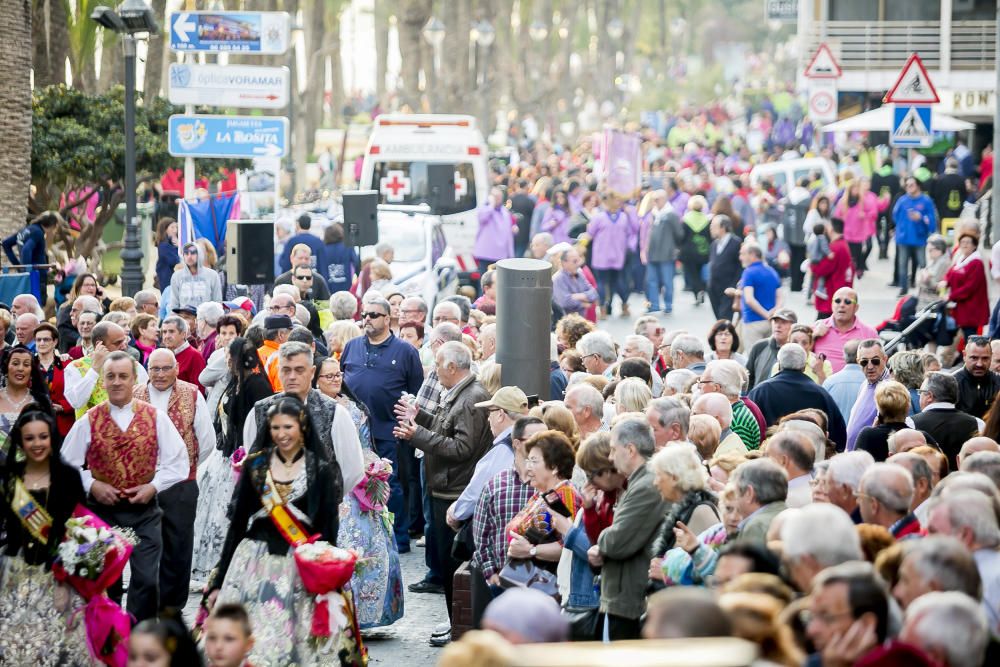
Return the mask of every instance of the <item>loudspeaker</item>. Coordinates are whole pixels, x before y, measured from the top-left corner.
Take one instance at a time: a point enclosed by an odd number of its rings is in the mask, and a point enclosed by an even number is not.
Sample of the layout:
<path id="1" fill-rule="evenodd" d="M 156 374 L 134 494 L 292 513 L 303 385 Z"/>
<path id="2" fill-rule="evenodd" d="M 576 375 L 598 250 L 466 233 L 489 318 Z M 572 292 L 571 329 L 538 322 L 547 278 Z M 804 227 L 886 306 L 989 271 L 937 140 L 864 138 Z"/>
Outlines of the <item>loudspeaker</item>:
<path id="1" fill-rule="evenodd" d="M 227 279 L 230 284 L 272 284 L 275 278 L 274 271 L 274 222 L 270 220 L 231 220 L 227 223 L 226 246 L 226 265 Z"/>
<path id="2" fill-rule="evenodd" d="M 345 238 L 344 242 L 346 246 L 372 246 L 378 243 L 379 239 L 377 221 L 377 213 L 378 193 L 372 190 L 342 192 L 342 200 Z"/>
<path id="3" fill-rule="evenodd" d="M 455 208 L 455 164 L 427 164 L 427 173 L 429 199 L 428 203 L 435 212 L 449 212 Z"/>

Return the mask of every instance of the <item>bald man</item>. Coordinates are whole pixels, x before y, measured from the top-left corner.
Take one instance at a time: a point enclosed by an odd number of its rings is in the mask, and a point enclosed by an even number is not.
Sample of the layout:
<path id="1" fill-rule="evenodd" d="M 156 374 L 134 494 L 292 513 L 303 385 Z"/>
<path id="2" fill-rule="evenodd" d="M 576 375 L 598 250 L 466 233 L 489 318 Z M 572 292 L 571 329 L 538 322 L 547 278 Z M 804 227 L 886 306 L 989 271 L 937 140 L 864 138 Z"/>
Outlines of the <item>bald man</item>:
<path id="1" fill-rule="evenodd" d="M 817 356 L 824 353 L 830 362 L 834 373 L 839 372 L 845 364 L 843 352 L 844 345 L 850 340 L 879 339 L 878 331 L 857 317 L 859 306 L 857 291 L 849 287 L 842 287 L 834 293 L 832 301 L 832 315 L 825 319 L 820 320 L 813 326 L 814 334 L 813 352 Z"/>
<path id="2" fill-rule="evenodd" d="M 724 395 L 716 393 L 700 395 L 695 401 L 692 407 L 692 415 L 704 414 L 714 417 L 722 429 L 719 445 L 716 450 L 715 455 L 734 453 L 746 454 L 747 448 L 738 434 L 731 430 L 732 416 L 732 408 L 730 402 Z"/>
<path id="3" fill-rule="evenodd" d="M 968 440 L 963 444 L 957 458 L 958 466 L 960 470 L 963 460 L 975 453 L 984 451 L 991 452 L 1000 452 L 1000 445 L 994 439 L 983 436 L 978 436 Z"/>
<path id="4" fill-rule="evenodd" d="M 901 429 L 890 435 L 887 441 L 890 455 L 894 454 L 907 452 L 917 447 L 928 444 L 926 436 L 924 432 L 919 430 L 906 428 L 908 429 Z"/>
<path id="5" fill-rule="evenodd" d="M 858 505 L 864 523 L 883 526 L 898 540 L 910 535 L 919 534 L 921 528 L 919 522 L 910 509 L 914 494 L 914 485 L 912 475 L 908 469 L 895 463 L 876 463 L 868 468 L 861 478 L 858 490 Z"/>

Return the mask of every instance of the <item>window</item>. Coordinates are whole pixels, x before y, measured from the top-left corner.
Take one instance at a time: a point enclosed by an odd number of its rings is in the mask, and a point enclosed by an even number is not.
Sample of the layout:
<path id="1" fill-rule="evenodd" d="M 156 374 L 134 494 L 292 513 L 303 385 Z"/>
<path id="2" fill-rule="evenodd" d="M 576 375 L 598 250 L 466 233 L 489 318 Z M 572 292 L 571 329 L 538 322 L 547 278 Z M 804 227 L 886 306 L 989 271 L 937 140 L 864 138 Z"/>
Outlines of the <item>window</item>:
<path id="1" fill-rule="evenodd" d="M 431 204 L 427 176 L 427 162 L 382 161 L 374 163 L 372 176 L 371 189 L 379 192 L 379 202 L 383 204 L 392 204 L 411 205 L 423 203 Z M 435 210 L 434 213 L 441 215 L 455 214 L 473 209 L 477 206 L 474 168 L 472 163 L 459 163 L 455 165 L 456 177 L 456 197 L 454 206 L 443 210 Z M 391 198 L 390 188 L 395 190 L 398 196 Z M 394 177 L 390 181 L 390 172 L 398 172 Z M 382 178 L 387 179 L 383 187 Z"/>

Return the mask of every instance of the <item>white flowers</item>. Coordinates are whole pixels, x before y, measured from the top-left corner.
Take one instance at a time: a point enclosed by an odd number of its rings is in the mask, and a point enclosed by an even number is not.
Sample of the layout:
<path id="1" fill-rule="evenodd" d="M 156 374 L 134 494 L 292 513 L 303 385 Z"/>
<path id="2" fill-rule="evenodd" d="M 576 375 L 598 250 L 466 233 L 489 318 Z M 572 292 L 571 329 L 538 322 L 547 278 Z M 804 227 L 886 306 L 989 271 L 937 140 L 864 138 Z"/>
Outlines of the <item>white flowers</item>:
<path id="1" fill-rule="evenodd" d="M 313 562 L 330 562 L 350 560 L 354 555 L 351 551 L 337 547 L 325 541 L 315 541 L 317 542 L 303 544 L 296 548 L 296 552 L 300 557 Z"/>

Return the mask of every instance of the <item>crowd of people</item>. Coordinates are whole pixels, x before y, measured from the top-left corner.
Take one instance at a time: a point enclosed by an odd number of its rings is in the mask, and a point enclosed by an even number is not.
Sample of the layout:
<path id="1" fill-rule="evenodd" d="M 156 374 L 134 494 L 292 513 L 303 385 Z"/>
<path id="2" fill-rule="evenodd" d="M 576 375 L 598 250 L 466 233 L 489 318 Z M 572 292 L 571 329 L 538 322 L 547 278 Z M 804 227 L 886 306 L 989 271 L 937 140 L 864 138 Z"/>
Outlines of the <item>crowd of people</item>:
<path id="1" fill-rule="evenodd" d="M 244 295 L 217 270 L 216 249 L 203 239 L 177 247 L 177 222 L 160 219 L 155 288 L 113 299 L 95 274 L 79 274 L 46 315 L 46 295 L 23 294 L 0 307 L 0 463 L 2 471 L 0 626 L 0 663 L 51 665 L 97 664 L 84 635 L 80 595 L 52 575 L 68 519 L 84 513 L 135 536 L 127 583 L 118 579 L 107 592 L 133 615 L 128 664 L 200 664 L 202 649 L 212 666 L 363 664 L 365 633 L 405 618 L 400 555 L 422 547 L 426 571 L 406 594 L 442 595 L 448 619 L 429 636 L 445 664 L 502 664 L 513 643 L 736 636 L 756 644 L 762 659 L 785 665 L 925 664 L 961 667 L 993 663 L 1000 624 L 1000 348 L 987 292 L 1000 263 L 985 256 L 990 226 L 975 215 L 989 194 L 960 142 L 937 175 L 870 148 L 840 155 L 837 184 L 813 174 L 796 183 L 751 182 L 747 151 L 708 148 L 703 117 L 674 125 L 688 141 L 646 142 L 647 180 L 641 192 L 615 193 L 594 183 L 591 164 L 568 152 L 531 158 L 501 171 L 479 214 L 477 290 L 428 303 L 392 283 L 393 248 L 382 243 L 364 264 L 343 242 L 343 229 L 333 223 L 320 240 L 306 215 L 276 251 L 276 282 Z M 547 399 L 503 383 L 497 345 L 497 260 L 525 255 L 552 263 L 553 292 Z M 855 280 L 865 273 L 874 244 L 894 251 L 901 310 L 938 309 L 900 351 L 886 348 L 875 322 L 861 321 Z M 352 550 L 359 557 L 349 583 L 332 601 L 331 636 L 320 643 L 310 633 L 317 602 L 300 577 L 297 546 L 308 537 Z M 671 324 L 676 282 L 718 320 L 707 332 Z M 647 302 L 630 335 L 616 341 L 601 321 L 628 310 L 635 291 Z M 23 235 L 35 253 L 53 224 L 44 216 Z M 790 308 L 787 293 L 808 290 L 815 313 Z M 773 159 L 800 157 L 799 148 L 773 142 Z M 198 619 L 182 613 L 196 592 L 203 594 Z M 942 236 L 942 220 L 956 217 L 954 243 Z M 952 188 L 970 207 L 953 211 Z"/>

